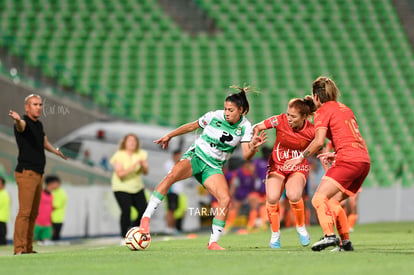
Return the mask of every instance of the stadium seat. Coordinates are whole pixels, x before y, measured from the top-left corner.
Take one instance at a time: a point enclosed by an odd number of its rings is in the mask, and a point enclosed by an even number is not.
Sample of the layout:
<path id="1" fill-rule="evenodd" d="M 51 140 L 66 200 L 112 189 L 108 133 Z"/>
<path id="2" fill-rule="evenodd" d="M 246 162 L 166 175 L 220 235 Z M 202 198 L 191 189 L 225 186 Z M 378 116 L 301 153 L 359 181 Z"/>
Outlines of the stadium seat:
<path id="1" fill-rule="evenodd" d="M 79 95 L 94 100 L 97 105 L 110 108 L 114 114 L 135 120 L 153 118 L 163 125 L 184 123 L 188 117 L 185 112 L 199 115 L 211 109 L 221 108 L 227 87 L 233 84 L 250 84 L 262 91 L 259 97 L 251 96 L 252 109 L 249 118 L 254 122 L 278 112 L 284 112 L 289 98 L 303 96 L 310 93 L 311 83 L 318 75 L 328 75 L 336 81 L 342 93 L 341 100 L 355 111 L 369 148 L 380 148 L 372 150 L 374 176 L 370 177 L 369 184 L 384 184 L 394 176 L 391 172 L 399 165 L 394 156 L 405 155 L 410 162 L 407 171 L 414 171 L 412 145 L 406 138 L 414 126 L 412 120 L 399 120 L 400 117 L 414 117 L 412 92 L 414 88 L 414 56 L 391 1 L 372 2 L 351 0 L 332 1 L 328 4 L 321 0 L 297 1 L 198 0 L 198 4 L 220 30 L 213 34 L 202 33 L 195 35 L 186 34 L 160 6 L 157 1 L 143 0 L 114 2 L 103 0 L 54 1 L 52 5 L 49 0 L 29 1 L 1 0 L 0 5 L 0 46 L 5 47 L 14 55 L 21 57 L 32 67 L 38 67 L 46 77 L 54 78 L 63 87 L 74 87 Z M 387 139 L 389 135 L 395 136 L 398 149 Z M 403 177 L 406 184 L 412 177 L 412 172 Z"/>

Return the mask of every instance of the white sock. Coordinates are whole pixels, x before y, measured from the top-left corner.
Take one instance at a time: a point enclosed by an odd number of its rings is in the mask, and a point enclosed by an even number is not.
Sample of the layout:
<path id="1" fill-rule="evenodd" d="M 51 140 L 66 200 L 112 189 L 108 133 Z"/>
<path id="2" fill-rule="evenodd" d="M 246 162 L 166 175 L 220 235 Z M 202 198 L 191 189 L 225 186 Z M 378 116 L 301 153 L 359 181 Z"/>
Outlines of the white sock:
<path id="1" fill-rule="evenodd" d="M 272 232 L 271 237 L 270 243 L 271 241 L 272 243 L 277 241 L 280 237 L 280 230 L 276 232 Z"/>
<path id="2" fill-rule="evenodd" d="M 151 217 L 164 198 L 164 196 L 158 192 L 156 191 L 154 191 L 154 192 L 150 198 L 146 209 L 143 215 L 143 217 L 146 217 L 151 218 Z"/>
<path id="3" fill-rule="evenodd" d="M 297 226 L 296 229 L 299 234 L 303 236 L 309 235 L 308 234 L 308 233 L 306 229 L 306 226 L 304 225 L 300 227 Z"/>
<path id="4" fill-rule="evenodd" d="M 225 225 L 225 221 L 218 220 L 214 218 L 213 220 L 211 236 L 210 237 L 209 245 L 213 242 L 218 242 L 218 239 L 219 241 L 221 235 L 223 234 Z"/>

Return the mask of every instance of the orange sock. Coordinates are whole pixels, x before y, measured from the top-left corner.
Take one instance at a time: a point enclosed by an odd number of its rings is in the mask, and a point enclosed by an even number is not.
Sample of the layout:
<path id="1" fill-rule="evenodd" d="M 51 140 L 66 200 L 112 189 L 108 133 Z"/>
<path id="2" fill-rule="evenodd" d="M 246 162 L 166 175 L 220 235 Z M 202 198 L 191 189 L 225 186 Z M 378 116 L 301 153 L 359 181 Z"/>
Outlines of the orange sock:
<path id="1" fill-rule="evenodd" d="M 326 196 L 317 192 L 316 191 L 312 200 L 312 204 L 315 208 L 320 225 L 321 226 L 324 233 L 324 235 L 333 235 L 334 233 L 334 218 L 332 213 L 328 205 L 328 200 Z"/>
<path id="2" fill-rule="evenodd" d="M 266 206 L 269 220 L 271 226 L 272 232 L 278 232 L 280 228 L 280 212 L 279 203 L 275 204 L 268 204 L 267 202 Z"/>
<path id="3" fill-rule="evenodd" d="M 267 223 L 268 219 L 267 210 L 265 205 L 262 205 L 260 208 L 259 213 L 260 219 L 261 217 L 262 226 L 263 226 Z"/>
<path id="4" fill-rule="evenodd" d="M 291 208 L 295 217 L 297 227 L 301 227 L 304 226 L 305 220 L 305 214 L 304 203 L 302 199 L 298 200 L 300 201 L 295 202 L 289 201 Z"/>
<path id="5" fill-rule="evenodd" d="M 247 226 L 247 228 L 251 229 L 254 228 L 255 224 L 256 224 L 256 220 L 258 216 L 258 211 L 256 210 L 250 210 L 249 214 L 249 218 Z"/>
<path id="6" fill-rule="evenodd" d="M 328 204 L 335 218 L 336 224 L 335 224 L 339 235 L 340 235 L 341 240 L 349 240 L 349 230 L 347 218 L 345 210 L 344 210 L 339 201 L 332 199 L 328 201 Z"/>
<path id="7" fill-rule="evenodd" d="M 348 217 L 348 223 L 350 228 L 353 228 L 358 218 L 358 214 L 349 214 Z"/>
<path id="8" fill-rule="evenodd" d="M 236 210 L 232 209 L 233 210 L 230 210 L 226 221 L 226 225 L 225 227 L 226 229 L 231 228 L 231 227 L 233 224 L 238 214 Z"/>
<path id="9" fill-rule="evenodd" d="M 345 205 L 341 205 L 343 209 L 345 212 L 346 215 L 347 213 L 347 209 L 346 205 L 344 206 Z"/>

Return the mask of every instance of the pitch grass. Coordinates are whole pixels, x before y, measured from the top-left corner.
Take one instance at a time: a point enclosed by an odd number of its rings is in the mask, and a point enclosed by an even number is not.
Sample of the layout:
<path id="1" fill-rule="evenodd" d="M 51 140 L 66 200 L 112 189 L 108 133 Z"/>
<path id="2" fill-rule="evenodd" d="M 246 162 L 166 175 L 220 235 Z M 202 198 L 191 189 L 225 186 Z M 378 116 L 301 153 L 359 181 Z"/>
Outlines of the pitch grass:
<path id="1" fill-rule="evenodd" d="M 264 232 L 245 235 L 229 234 L 222 237 L 220 244 L 228 249 L 224 251 L 208 251 L 205 246 L 209 238 L 208 234 L 200 235 L 195 239 L 176 239 L 168 241 L 162 241 L 155 236 L 150 248 L 146 251 L 131 252 L 125 247 L 113 245 L 103 245 L 96 242 L 89 242 L 67 246 L 36 247 L 38 254 L 12 256 L 12 246 L 0 247 L 0 274 L 89 274 L 240 274 L 319 274 L 366 274 L 370 275 L 387 274 L 414 274 L 414 223 L 380 223 L 355 226 L 355 232 L 350 234 L 355 248 L 355 252 L 345 253 L 334 253 L 329 251 L 315 252 L 311 251 L 310 247 L 302 248 L 299 243 L 295 230 L 290 229 L 282 230 L 282 248 L 277 250 L 268 248 L 269 232 Z M 321 230 L 318 226 L 314 226 L 309 228 L 313 244 L 321 236 Z"/>

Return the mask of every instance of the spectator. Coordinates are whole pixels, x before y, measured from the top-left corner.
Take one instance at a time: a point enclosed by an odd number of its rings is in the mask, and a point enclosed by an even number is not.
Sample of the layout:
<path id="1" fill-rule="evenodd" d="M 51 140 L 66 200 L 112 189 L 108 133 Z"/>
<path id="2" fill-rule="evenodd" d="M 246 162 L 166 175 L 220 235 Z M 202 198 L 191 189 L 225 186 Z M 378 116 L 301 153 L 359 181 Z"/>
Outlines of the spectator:
<path id="1" fill-rule="evenodd" d="M 147 152 L 140 149 L 140 142 L 138 137 L 133 134 L 127 134 L 121 141 L 118 149 L 112 157 L 110 161 L 114 168 L 114 172 L 112 178 L 112 187 L 116 199 L 121 210 L 120 224 L 121 230 L 121 246 L 124 242 L 124 238 L 128 230 L 133 226 L 138 226 L 141 218 L 147 206 L 147 201 L 145 197 L 144 184 L 142 174 L 148 174 Z M 131 206 L 135 207 L 138 211 L 138 219 L 131 225 Z"/>
<path id="2" fill-rule="evenodd" d="M 6 189 L 5 188 L 5 179 L 2 177 L 0 177 L 0 245 L 6 245 L 7 243 L 7 238 L 6 240 L 7 232 L 7 222 L 9 221 L 10 215 L 10 197 Z"/>
<path id="3" fill-rule="evenodd" d="M 252 161 L 245 161 L 241 167 L 235 171 L 235 179 L 234 183 L 231 187 L 232 199 L 231 207 L 229 213 L 226 223 L 226 232 L 230 231 L 237 217 L 244 202 L 248 202 L 250 210 L 249 214 L 248 229 L 253 229 L 257 215 L 253 218 L 251 211 L 256 211 L 258 205 L 257 196 L 255 189 L 256 180 L 255 167 Z M 247 233 L 245 229 L 243 229 L 238 231 L 238 233 L 243 234 Z"/>
<path id="4" fill-rule="evenodd" d="M 41 194 L 41 197 L 39 209 L 39 214 L 36 221 L 34 232 L 34 240 L 37 240 L 39 244 L 48 245 L 52 244 L 51 240 L 52 238 L 52 221 L 53 201 L 53 197 L 52 193 L 58 186 L 58 181 L 56 180 L 56 176 L 47 176 L 45 179 L 45 187 Z"/>
<path id="5" fill-rule="evenodd" d="M 59 241 L 61 238 L 61 229 L 62 229 L 65 216 L 66 207 L 67 201 L 67 196 L 65 192 L 61 187 L 61 182 L 60 177 L 52 175 L 54 176 L 49 176 L 50 180 L 54 180 L 55 181 L 57 185 L 56 189 L 52 192 L 53 196 L 53 209 L 51 219 L 52 217 L 52 223 L 53 231 L 52 240 L 55 241 Z"/>
<path id="6" fill-rule="evenodd" d="M 268 162 L 270 157 L 272 153 L 272 148 L 266 146 L 262 146 L 261 149 L 262 156 L 253 160 L 254 165 L 255 163 L 256 177 L 256 190 L 259 196 L 259 200 L 258 213 L 261 220 L 261 228 L 267 231 L 268 223 L 268 219 L 266 205 L 266 182 L 268 166 Z"/>

